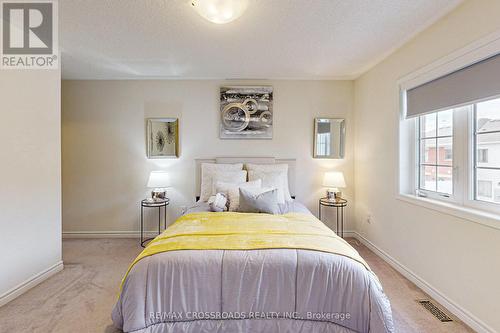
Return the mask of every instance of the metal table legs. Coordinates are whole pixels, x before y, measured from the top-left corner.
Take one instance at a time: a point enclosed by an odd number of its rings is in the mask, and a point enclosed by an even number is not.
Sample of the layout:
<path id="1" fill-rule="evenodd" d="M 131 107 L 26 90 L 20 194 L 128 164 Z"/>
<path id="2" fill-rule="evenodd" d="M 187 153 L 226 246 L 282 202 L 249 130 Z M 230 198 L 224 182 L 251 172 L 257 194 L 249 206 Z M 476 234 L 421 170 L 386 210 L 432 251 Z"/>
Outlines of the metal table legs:
<path id="1" fill-rule="evenodd" d="M 141 220 L 140 227 L 141 239 L 140 239 L 142 248 L 143 247 L 145 247 L 145 243 L 155 238 L 144 238 L 144 207 L 148 207 L 147 206 L 141 205 Z M 166 205 L 162 206 L 158 206 L 158 235 L 161 234 L 161 209 L 163 206 L 164 210 L 164 229 L 166 229 L 167 222 Z"/>

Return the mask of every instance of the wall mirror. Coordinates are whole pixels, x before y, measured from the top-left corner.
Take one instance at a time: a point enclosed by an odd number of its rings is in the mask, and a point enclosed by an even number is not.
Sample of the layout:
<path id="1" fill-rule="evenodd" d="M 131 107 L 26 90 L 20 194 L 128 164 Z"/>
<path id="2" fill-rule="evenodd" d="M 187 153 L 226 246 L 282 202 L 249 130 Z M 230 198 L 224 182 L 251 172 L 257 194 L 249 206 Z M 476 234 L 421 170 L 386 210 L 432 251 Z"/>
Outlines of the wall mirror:
<path id="1" fill-rule="evenodd" d="M 315 118 L 314 127 L 314 151 L 313 158 L 336 159 L 340 159 L 344 158 L 345 152 L 345 119 L 321 118 Z"/>

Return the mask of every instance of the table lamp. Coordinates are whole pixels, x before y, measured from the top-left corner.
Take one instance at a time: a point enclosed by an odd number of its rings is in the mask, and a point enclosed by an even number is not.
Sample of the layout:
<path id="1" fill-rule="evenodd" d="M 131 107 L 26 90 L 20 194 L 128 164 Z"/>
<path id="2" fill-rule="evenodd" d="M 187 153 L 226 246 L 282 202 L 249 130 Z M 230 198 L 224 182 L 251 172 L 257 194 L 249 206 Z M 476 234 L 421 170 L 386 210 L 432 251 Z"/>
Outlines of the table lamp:
<path id="1" fill-rule="evenodd" d="M 166 188 L 170 186 L 170 179 L 167 172 L 163 171 L 151 171 L 147 185 L 148 188 L 153 188 L 151 194 L 153 200 L 162 200 L 166 198 Z"/>
<path id="2" fill-rule="evenodd" d="M 338 188 L 345 188 L 346 186 L 345 180 L 342 172 L 326 172 L 324 175 L 323 186 L 328 188 L 327 191 L 327 196 L 328 200 L 336 200 L 341 199 L 341 193 Z"/>

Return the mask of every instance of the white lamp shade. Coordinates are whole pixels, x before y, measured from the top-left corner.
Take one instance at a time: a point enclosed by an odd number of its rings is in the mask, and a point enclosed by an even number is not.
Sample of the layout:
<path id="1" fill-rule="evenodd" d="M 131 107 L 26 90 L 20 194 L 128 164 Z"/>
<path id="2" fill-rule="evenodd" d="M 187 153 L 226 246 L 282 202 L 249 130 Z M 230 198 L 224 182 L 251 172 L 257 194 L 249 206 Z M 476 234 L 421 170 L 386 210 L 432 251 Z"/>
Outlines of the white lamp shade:
<path id="1" fill-rule="evenodd" d="M 248 0 L 192 0 L 192 5 L 199 15 L 211 22 L 219 24 L 222 24 L 230 22 L 236 19 L 241 16 L 246 9 L 248 5 Z"/>
<path id="2" fill-rule="evenodd" d="M 168 173 L 163 171 L 152 171 L 150 174 L 149 179 L 147 185 L 147 187 L 152 188 L 165 188 L 170 186 L 170 179 Z"/>
<path id="3" fill-rule="evenodd" d="M 342 172 L 327 172 L 324 174 L 323 185 L 324 187 L 335 188 L 345 188 L 346 186 L 345 180 Z"/>

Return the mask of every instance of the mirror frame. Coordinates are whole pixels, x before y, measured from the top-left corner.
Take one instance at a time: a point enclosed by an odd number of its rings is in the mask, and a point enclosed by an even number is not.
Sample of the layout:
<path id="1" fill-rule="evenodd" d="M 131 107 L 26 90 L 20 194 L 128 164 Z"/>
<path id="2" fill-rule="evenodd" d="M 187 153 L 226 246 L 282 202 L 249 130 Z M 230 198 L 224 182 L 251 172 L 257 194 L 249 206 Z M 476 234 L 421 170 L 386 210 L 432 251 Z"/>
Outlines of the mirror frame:
<path id="1" fill-rule="evenodd" d="M 314 127 L 313 154 L 313 158 L 318 159 L 345 159 L 345 137 L 346 133 L 345 118 L 334 118 L 322 117 L 314 118 Z M 317 144 L 316 146 L 317 140 L 318 120 L 325 119 L 332 121 L 330 122 L 335 122 L 340 123 L 340 132 L 339 153 L 339 157 L 323 156 L 319 156 L 317 153 Z"/>

